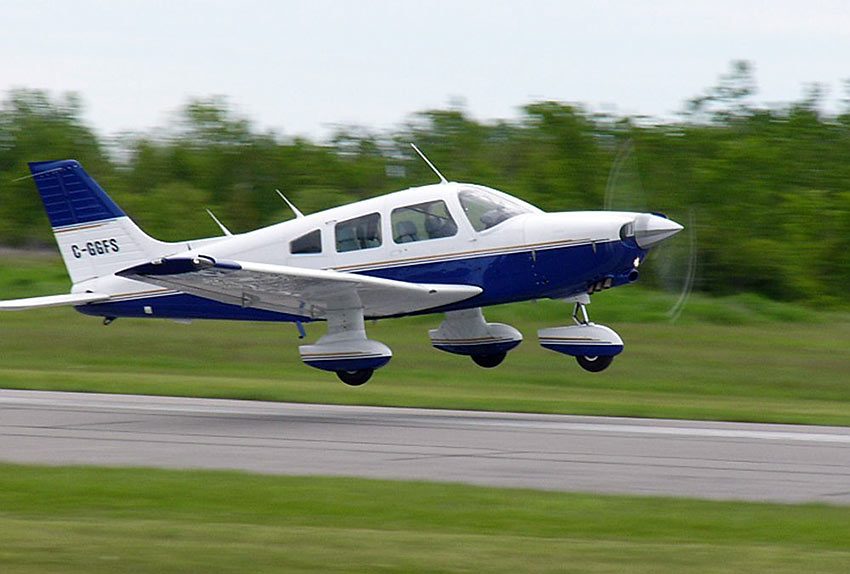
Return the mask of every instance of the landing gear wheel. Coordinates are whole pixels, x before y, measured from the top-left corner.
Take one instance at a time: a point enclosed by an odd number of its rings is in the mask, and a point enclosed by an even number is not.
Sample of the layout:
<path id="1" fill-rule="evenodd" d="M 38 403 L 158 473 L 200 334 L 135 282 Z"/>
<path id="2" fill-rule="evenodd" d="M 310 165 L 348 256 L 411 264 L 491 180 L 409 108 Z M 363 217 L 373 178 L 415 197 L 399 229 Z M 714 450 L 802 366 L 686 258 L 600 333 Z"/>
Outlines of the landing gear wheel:
<path id="1" fill-rule="evenodd" d="M 352 386 L 360 386 L 366 383 L 371 377 L 374 371 L 373 369 L 360 369 L 362 370 L 346 371 L 336 371 L 338 378 L 347 385 Z"/>
<path id="2" fill-rule="evenodd" d="M 471 355 L 472 360 L 478 365 L 485 368 L 494 368 L 503 362 L 507 354 L 505 351 L 501 353 L 491 354 L 485 354 Z"/>
<path id="3" fill-rule="evenodd" d="M 590 372 L 600 372 L 606 369 L 612 363 L 614 356 L 576 356 L 576 360 L 581 367 Z"/>

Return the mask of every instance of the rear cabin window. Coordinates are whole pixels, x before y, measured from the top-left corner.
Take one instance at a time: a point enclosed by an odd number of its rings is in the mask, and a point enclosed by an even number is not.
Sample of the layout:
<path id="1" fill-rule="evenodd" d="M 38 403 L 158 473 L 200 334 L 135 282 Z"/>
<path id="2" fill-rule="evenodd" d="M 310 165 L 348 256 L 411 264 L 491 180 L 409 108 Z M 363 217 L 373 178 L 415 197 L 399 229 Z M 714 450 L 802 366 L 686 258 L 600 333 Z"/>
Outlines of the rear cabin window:
<path id="1" fill-rule="evenodd" d="M 290 254 L 317 254 L 322 252 L 321 234 L 320 230 L 317 229 L 295 239 L 290 242 Z"/>
<path id="2" fill-rule="evenodd" d="M 337 252 L 345 252 L 380 247 L 382 243 L 380 214 L 374 213 L 338 223 L 335 227 L 336 247 Z"/>
<path id="3" fill-rule="evenodd" d="M 457 232 L 457 226 L 452 218 L 444 201 L 438 200 L 393 209 L 391 216 L 393 235 L 393 241 L 398 244 L 455 236 Z"/>

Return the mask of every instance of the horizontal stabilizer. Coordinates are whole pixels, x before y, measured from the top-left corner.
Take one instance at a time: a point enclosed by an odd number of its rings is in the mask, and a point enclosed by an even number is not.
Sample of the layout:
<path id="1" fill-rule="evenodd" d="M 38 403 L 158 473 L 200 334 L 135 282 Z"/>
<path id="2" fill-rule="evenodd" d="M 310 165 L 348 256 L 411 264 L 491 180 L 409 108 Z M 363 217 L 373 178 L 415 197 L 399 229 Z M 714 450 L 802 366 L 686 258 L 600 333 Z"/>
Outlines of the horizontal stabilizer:
<path id="1" fill-rule="evenodd" d="M 23 310 L 38 308 L 73 305 L 75 306 L 109 299 L 108 295 L 89 293 L 77 293 L 73 294 L 56 295 L 0 301 L 0 311 Z"/>
<path id="2" fill-rule="evenodd" d="M 117 275 L 127 278 L 146 282 L 221 302 L 320 319 L 326 318 L 328 310 L 362 308 L 365 316 L 374 318 L 405 314 L 440 307 L 468 299 L 481 293 L 481 287 L 466 285 L 424 284 L 392 280 L 351 273 L 237 261 L 217 261 L 205 255 L 194 258 L 177 257 L 165 258 L 119 271 Z"/>

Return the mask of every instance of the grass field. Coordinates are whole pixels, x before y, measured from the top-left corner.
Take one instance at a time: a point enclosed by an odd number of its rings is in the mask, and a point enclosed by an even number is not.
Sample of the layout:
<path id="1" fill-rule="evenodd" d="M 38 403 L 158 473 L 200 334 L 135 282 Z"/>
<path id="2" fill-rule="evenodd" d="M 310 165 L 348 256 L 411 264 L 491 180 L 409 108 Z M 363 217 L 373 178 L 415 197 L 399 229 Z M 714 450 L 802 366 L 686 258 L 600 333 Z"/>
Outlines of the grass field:
<path id="1" fill-rule="evenodd" d="M 352 479 L 270 477 L 237 473 L 85 468 L 48 468 L 0 464 L 0 571 L 7 573 L 50 572 L 253 572 L 257 571 L 330 572 L 847 572 L 850 567 L 850 508 L 711 502 L 668 499 L 586 495 Z"/>
<path id="2" fill-rule="evenodd" d="M 663 316 L 671 297 L 628 287 L 597 295 L 591 308 L 594 320 L 614 326 L 626 342 L 626 349 L 607 372 L 592 374 L 582 371 L 572 359 L 541 349 L 536 343 L 536 329 L 570 322 L 571 309 L 565 304 L 548 301 L 487 309 L 488 320 L 511 323 L 525 333 L 526 340 L 498 369 L 484 370 L 467 359 L 431 349 L 426 331 L 439 325 L 439 315 L 378 322 L 367 327 L 371 337 L 389 344 L 395 358 L 363 388 L 346 388 L 331 375 L 303 366 L 297 357 L 297 329 L 289 324 L 273 324 L 199 321 L 187 326 L 159 320 L 119 320 L 109 326 L 65 308 L 0 314 L 0 340 L 3 346 L 0 387 L 223 397 L 288 401 L 686 418 L 849 425 L 850 417 L 850 316 L 839 312 L 820 313 L 747 296 L 718 300 L 695 296 L 678 323 L 671 325 Z M 55 256 L 0 257 L 0 298 L 64 292 L 68 287 L 63 267 Z M 307 326 L 309 340 L 314 340 L 326 330 L 322 323 Z"/>

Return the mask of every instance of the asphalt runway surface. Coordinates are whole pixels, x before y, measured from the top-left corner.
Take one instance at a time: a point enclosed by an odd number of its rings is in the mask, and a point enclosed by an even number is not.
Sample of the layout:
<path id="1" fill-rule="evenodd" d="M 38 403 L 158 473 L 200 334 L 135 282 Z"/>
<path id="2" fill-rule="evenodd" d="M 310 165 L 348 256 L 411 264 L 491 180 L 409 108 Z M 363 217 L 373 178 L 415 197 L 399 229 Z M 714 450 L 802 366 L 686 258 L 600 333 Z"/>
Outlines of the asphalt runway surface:
<path id="1" fill-rule="evenodd" d="M 345 476 L 390 479 L 439 481 L 548 490 L 674 496 L 714 499 L 850 504 L 850 428 L 501 413 L 278 403 L 185 398 L 0 390 L 0 459 L 4 462 L 202 469 L 234 469 L 267 474 Z"/>

